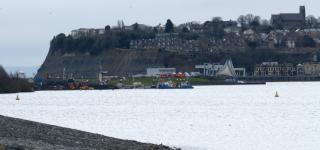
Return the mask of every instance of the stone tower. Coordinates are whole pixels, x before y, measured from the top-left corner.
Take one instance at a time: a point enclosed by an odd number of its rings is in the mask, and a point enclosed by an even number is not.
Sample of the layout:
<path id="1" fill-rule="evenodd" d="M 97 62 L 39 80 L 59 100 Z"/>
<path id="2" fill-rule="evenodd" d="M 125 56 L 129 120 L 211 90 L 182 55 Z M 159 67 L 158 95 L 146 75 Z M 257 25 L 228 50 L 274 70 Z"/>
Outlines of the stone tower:
<path id="1" fill-rule="evenodd" d="M 302 14 L 303 14 L 303 19 L 305 20 L 306 19 L 306 15 L 305 6 L 300 6 L 300 7 L 299 11 L 300 9 L 299 13 Z"/>

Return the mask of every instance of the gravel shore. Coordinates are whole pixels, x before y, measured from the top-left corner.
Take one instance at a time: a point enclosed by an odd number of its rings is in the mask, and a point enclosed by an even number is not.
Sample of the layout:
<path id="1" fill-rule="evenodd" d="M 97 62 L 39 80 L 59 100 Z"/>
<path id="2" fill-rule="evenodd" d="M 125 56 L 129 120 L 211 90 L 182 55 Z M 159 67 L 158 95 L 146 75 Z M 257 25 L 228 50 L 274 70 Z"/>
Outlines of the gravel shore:
<path id="1" fill-rule="evenodd" d="M 168 146 L 152 144 L 148 143 L 141 143 L 136 141 L 128 140 L 123 140 L 105 136 L 72 129 L 55 126 L 31 121 L 8 117 L 2 116 L 0 114 L 0 146 L 3 145 L 6 150 L 17 150 L 21 149 L 26 150 L 46 150 L 50 149 L 65 150 L 180 150 L 175 148 L 169 148 Z"/>

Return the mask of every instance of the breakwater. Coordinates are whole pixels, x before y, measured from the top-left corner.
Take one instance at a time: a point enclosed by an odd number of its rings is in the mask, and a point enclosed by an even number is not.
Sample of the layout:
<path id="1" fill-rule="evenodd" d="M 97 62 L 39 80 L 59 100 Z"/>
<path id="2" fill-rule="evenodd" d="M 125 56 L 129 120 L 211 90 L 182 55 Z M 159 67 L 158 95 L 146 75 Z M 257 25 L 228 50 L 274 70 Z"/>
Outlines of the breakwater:
<path id="1" fill-rule="evenodd" d="M 26 120 L 8 117 L 0 115 L 0 145 L 4 146 L 5 150 L 28 149 L 46 150 L 48 149 L 71 150 L 110 150 L 129 150 L 127 149 L 136 150 L 153 150 L 157 149 L 168 150 L 175 150 L 168 147 L 169 146 L 151 144 L 147 143 L 141 143 L 136 141 L 128 140 L 123 140 L 105 136 L 72 129 L 55 126 Z"/>

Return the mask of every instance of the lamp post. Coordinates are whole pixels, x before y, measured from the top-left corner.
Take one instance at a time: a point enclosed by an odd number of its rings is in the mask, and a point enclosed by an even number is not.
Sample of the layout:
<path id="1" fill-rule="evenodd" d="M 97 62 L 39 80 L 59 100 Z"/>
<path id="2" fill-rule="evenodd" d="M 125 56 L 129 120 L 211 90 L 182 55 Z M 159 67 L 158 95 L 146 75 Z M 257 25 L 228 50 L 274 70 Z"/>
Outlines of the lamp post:
<path id="1" fill-rule="evenodd" d="M 64 76 L 65 71 L 65 67 L 63 70 L 63 80 L 66 78 L 64 77 L 65 75 Z"/>
<path id="2" fill-rule="evenodd" d="M 176 87 L 178 87 L 179 82 L 177 78 L 177 82 Z"/>

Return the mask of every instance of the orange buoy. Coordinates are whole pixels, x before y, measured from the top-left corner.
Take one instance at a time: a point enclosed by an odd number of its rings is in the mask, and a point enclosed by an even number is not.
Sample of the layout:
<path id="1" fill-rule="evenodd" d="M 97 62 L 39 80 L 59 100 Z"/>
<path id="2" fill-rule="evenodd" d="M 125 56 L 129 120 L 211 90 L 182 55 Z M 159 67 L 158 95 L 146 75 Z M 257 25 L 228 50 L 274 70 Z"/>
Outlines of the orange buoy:
<path id="1" fill-rule="evenodd" d="M 276 93 L 275 97 L 279 97 L 278 93 L 276 91 Z"/>

